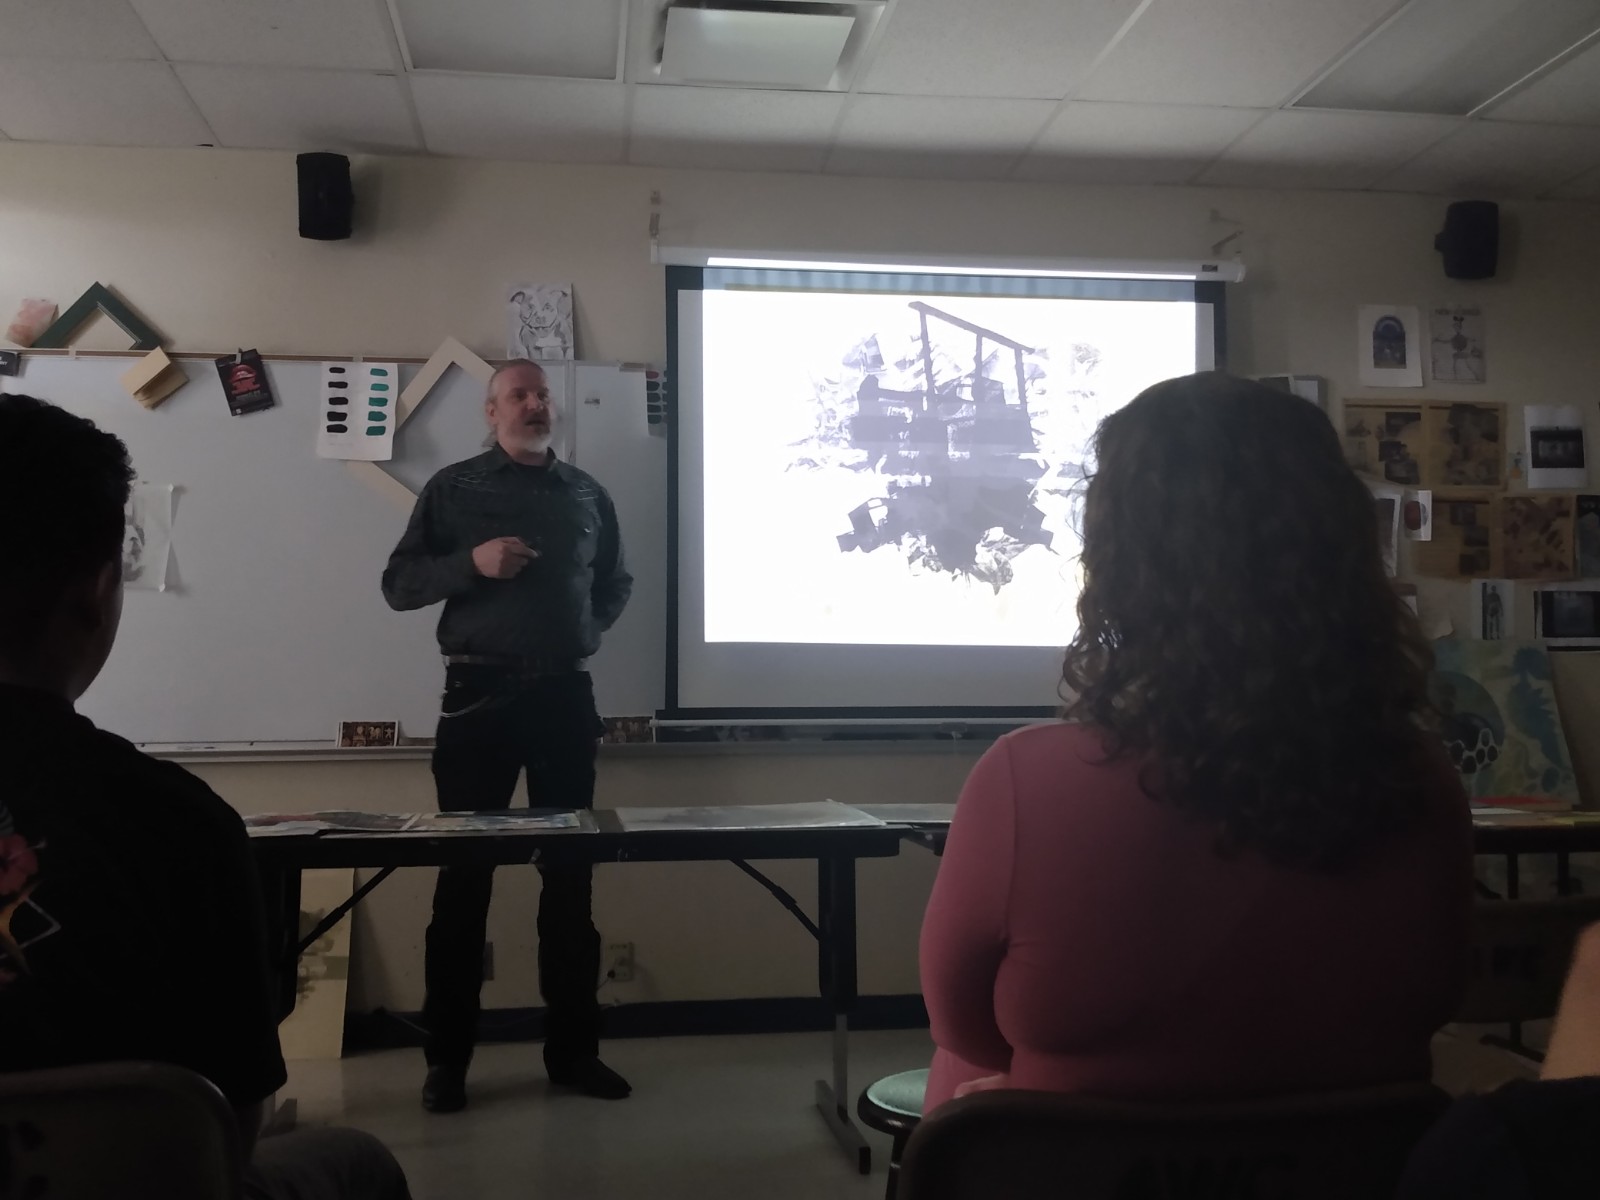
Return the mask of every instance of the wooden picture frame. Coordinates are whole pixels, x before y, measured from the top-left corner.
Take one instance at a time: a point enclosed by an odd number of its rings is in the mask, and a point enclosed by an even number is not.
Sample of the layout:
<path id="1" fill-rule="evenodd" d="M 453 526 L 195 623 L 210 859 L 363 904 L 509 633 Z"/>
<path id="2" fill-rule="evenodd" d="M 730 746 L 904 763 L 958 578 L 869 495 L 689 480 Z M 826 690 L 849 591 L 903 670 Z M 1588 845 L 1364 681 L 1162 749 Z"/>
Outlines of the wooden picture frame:
<path id="1" fill-rule="evenodd" d="M 124 301 L 105 285 L 95 282 L 34 341 L 32 349 L 62 349 L 68 347 L 81 329 L 94 314 L 103 313 L 133 340 L 130 350 L 149 351 L 160 348 L 161 338 L 157 332 Z"/>

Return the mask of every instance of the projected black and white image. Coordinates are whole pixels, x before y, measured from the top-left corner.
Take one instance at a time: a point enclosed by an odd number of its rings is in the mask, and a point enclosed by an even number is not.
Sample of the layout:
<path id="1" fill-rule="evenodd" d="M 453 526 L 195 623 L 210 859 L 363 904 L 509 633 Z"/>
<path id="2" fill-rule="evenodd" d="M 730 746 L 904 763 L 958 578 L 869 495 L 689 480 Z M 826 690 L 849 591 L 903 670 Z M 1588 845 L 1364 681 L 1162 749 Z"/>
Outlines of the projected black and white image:
<path id="1" fill-rule="evenodd" d="M 705 318 L 706 640 L 1053 647 L 1071 638 L 1078 589 L 1079 513 L 1097 423 L 1150 384 L 1196 367 L 1196 312 L 1190 303 L 981 296 L 731 291 L 707 293 Z"/>

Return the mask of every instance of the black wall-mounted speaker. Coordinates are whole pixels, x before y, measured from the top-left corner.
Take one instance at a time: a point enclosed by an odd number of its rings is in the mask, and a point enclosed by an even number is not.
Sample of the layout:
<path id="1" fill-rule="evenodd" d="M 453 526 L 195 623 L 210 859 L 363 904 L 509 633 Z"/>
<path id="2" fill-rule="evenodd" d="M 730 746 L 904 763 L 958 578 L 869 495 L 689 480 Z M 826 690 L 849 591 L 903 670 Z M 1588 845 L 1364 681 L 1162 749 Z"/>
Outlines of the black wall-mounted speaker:
<path id="1" fill-rule="evenodd" d="M 316 240 L 337 240 L 349 238 L 352 232 L 353 195 L 349 159 L 344 155 L 322 152 L 297 155 L 299 233 L 301 237 Z"/>
<path id="2" fill-rule="evenodd" d="M 1447 208 L 1445 226 L 1435 239 L 1435 249 L 1442 253 L 1445 272 L 1450 279 L 1479 280 L 1494 277 L 1497 268 L 1499 241 L 1499 212 L 1497 203 L 1486 201 L 1463 201 L 1450 204 Z"/>

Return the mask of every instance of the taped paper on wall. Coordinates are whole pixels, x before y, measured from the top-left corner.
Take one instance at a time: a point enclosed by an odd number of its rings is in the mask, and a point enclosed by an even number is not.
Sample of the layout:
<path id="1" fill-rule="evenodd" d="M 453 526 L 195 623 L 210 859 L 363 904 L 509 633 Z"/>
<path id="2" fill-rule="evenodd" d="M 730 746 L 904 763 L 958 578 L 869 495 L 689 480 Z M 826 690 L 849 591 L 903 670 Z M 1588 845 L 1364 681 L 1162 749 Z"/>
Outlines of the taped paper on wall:
<path id="1" fill-rule="evenodd" d="M 1386 573 L 1391 579 L 1398 574 L 1398 550 L 1402 494 L 1400 489 L 1386 485 L 1369 485 L 1373 495 L 1381 551 Z"/>
<path id="2" fill-rule="evenodd" d="M 323 366 L 316 452 L 322 458 L 358 461 L 389 461 L 393 456 L 393 443 L 397 420 L 399 370 L 396 363 L 344 362 L 326 362 Z"/>
<path id="3" fill-rule="evenodd" d="M 1576 572 L 1579 578 L 1600 578 L 1600 495 L 1580 495 L 1575 498 L 1576 528 Z"/>
<path id="4" fill-rule="evenodd" d="M 125 512 L 125 526 L 122 561 L 123 583 L 126 589 L 165 591 L 167 586 L 173 519 L 173 486 L 137 482 L 131 490 Z"/>
<path id="5" fill-rule="evenodd" d="M 1406 538 L 1415 541 L 1432 541 L 1432 535 L 1434 500 L 1432 490 L 1418 490 L 1405 493 L 1402 512 L 1402 526 Z"/>
<path id="6" fill-rule="evenodd" d="M 1360 383 L 1373 387 L 1421 387 L 1423 382 L 1420 340 L 1420 315 L 1415 307 L 1380 305 L 1365 305 L 1358 309 L 1358 358 Z"/>

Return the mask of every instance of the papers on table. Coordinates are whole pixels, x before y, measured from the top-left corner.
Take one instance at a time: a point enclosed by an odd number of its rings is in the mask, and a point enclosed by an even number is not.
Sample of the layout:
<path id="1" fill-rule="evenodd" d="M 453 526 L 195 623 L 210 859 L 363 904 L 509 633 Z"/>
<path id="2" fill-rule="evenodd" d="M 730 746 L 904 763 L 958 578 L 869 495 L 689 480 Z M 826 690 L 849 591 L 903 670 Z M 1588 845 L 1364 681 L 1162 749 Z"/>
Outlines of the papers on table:
<path id="1" fill-rule="evenodd" d="M 524 832 L 593 829 L 590 814 L 567 810 L 523 809 L 503 812 L 396 814 L 338 811 L 303 814 L 260 814 L 244 818 L 250 836 L 327 835 L 378 833 L 432 835 L 487 832 Z"/>
<path id="2" fill-rule="evenodd" d="M 832 801 L 762 805 L 727 805 L 692 807 L 625 807 L 614 810 L 624 831 L 730 831 L 880 827 L 886 822 L 859 809 Z"/>

